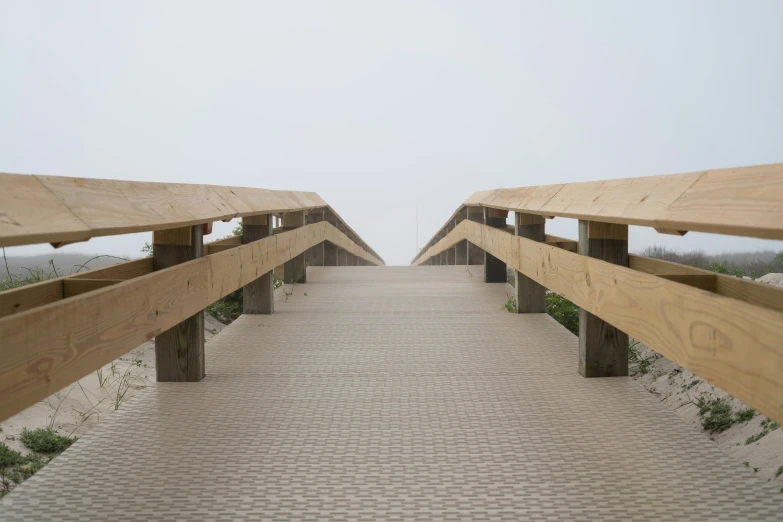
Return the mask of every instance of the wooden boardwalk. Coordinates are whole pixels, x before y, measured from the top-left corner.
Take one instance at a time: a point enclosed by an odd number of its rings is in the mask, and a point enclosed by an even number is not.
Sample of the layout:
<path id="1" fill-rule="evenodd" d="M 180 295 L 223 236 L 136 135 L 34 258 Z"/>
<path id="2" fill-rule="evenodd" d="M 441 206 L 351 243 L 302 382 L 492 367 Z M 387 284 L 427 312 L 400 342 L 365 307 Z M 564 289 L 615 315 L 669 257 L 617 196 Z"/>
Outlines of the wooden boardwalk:
<path id="1" fill-rule="evenodd" d="M 308 284 L 298 286 L 286 303 L 278 302 L 275 315 L 244 315 L 207 345 L 206 379 L 192 383 L 154 383 L 0 503 L 0 520 L 205 520 L 334 521 L 703 520 L 781 520 L 783 496 L 684 423 L 637 383 L 626 377 L 584 379 L 577 372 L 577 338 L 544 314 L 511 314 L 500 310 L 507 297 L 505 284 L 482 284 L 482 266 L 308 268 Z"/>

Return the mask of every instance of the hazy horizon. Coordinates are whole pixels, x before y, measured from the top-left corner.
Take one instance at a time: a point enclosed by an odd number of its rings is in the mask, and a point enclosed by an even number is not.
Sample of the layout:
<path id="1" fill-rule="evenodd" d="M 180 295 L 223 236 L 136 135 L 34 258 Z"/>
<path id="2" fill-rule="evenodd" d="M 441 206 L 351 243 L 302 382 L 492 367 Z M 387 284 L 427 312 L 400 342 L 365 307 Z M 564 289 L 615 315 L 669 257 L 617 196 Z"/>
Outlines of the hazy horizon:
<path id="1" fill-rule="evenodd" d="M 388 264 L 408 264 L 415 255 L 417 205 L 420 248 L 464 200 L 477 190 L 687 172 L 780 162 L 783 130 L 783 69 L 781 65 L 783 2 L 687 1 L 516 2 L 416 1 L 373 3 L 356 1 L 302 2 L 20 2 L 0 1 L 0 172 L 246 186 L 319 192 Z M 783 249 L 783 242 L 692 233 L 682 238 L 657 234 L 653 229 L 631 227 L 629 245 L 633 252 L 654 245 L 711 253 Z M 60 252 L 136 256 L 151 233 L 98 238 L 64 247 Z M 548 233 L 576 238 L 576 221 L 558 218 L 548 222 Z M 48 244 L 5 249 L 10 256 L 56 253 Z M 217 223 L 207 242 L 229 234 L 233 223 Z"/>

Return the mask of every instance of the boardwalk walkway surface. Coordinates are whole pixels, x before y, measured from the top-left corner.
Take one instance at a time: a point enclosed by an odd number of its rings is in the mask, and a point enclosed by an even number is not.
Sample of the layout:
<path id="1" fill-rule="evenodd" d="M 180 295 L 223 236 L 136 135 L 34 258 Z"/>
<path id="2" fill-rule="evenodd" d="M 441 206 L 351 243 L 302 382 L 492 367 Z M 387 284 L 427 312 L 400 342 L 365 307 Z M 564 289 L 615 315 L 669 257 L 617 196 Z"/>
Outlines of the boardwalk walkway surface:
<path id="1" fill-rule="evenodd" d="M 273 521 L 532 520 L 780 520 L 783 496 L 751 475 L 629 378 L 584 379 L 577 374 L 577 338 L 545 315 L 517 315 L 501 311 L 506 285 L 482 283 L 481 267 L 447 266 L 310 268 L 307 282 L 271 316 L 242 316 L 207 345 L 207 378 L 199 383 L 155 383 L 0 503 L 1 520 L 268 520 Z"/>

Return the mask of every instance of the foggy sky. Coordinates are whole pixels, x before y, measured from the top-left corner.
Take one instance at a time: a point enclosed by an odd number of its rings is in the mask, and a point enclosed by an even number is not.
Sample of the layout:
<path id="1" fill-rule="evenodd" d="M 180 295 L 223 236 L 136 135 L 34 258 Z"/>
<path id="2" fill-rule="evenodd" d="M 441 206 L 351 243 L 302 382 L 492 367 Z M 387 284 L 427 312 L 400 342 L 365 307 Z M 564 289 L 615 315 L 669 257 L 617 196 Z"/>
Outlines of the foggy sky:
<path id="1" fill-rule="evenodd" d="M 415 253 L 417 204 L 420 248 L 470 193 L 485 189 L 685 172 L 783 161 L 783 2 L 737 1 L 501 2 L 497 1 L 319 2 L 16 2 L 0 0 L 0 171 L 90 177 L 245 186 L 316 191 L 390 264 L 408 264 Z M 634 226 L 631 231 L 631 251 L 656 243 L 714 252 L 783 247 L 783 243 L 694 233 L 679 239 Z M 66 247 L 67 251 L 136 255 L 150 233 L 96 239 Z M 548 233 L 576 238 L 576 222 L 559 218 L 548 222 Z M 8 249 L 9 256 L 53 251 L 48 245 Z M 210 240 L 226 235 L 232 225 L 219 223 Z"/>

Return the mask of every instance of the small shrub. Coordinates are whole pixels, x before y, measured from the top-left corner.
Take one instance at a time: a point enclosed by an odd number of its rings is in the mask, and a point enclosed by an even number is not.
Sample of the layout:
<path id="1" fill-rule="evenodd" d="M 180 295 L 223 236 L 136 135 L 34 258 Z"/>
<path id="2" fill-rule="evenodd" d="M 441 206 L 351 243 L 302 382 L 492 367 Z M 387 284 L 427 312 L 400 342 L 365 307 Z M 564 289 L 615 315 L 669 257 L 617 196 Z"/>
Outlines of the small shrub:
<path id="1" fill-rule="evenodd" d="M 47 462 L 37 454 L 23 455 L 17 451 L 12 450 L 4 443 L 0 441 L 0 498 L 9 492 L 12 484 L 17 485 L 31 476 L 44 467 Z"/>
<path id="2" fill-rule="evenodd" d="M 764 420 L 766 421 L 762 421 L 761 426 L 763 427 L 762 431 L 756 434 L 751 436 L 746 439 L 745 444 L 748 445 L 758 441 L 773 431 L 779 428 L 781 426 L 776 422 L 774 422 L 768 419 Z"/>
<path id="3" fill-rule="evenodd" d="M 546 296 L 546 312 L 559 323 L 564 326 L 575 335 L 579 335 L 579 309 L 576 305 L 560 295 L 550 291 Z"/>
<path id="4" fill-rule="evenodd" d="M 508 297 L 507 301 L 502 307 L 502 309 L 506 310 L 507 312 L 516 313 L 517 313 L 517 304 L 515 299 L 514 296 L 508 295 Z"/>
<path id="5" fill-rule="evenodd" d="M 775 476 L 776 478 L 783 474 L 783 465 L 781 465 L 776 472 Z"/>
<path id="6" fill-rule="evenodd" d="M 745 422 L 751 420 L 755 415 L 756 411 L 753 409 L 748 407 L 739 411 L 735 413 L 736 422 Z"/>
<path id="7" fill-rule="evenodd" d="M 59 435 L 56 431 L 50 428 L 38 428 L 31 430 L 23 428 L 20 440 L 24 446 L 33 451 L 46 454 L 59 453 L 66 449 L 78 439 Z"/>
<path id="8" fill-rule="evenodd" d="M 730 401 L 725 398 L 717 398 L 710 401 L 701 403 L 699 414 L 702 419 L 702 428 L 711 433 L 720 433 L 730 428 L 736 421 L 732 411 L 732 407 Z"/>

